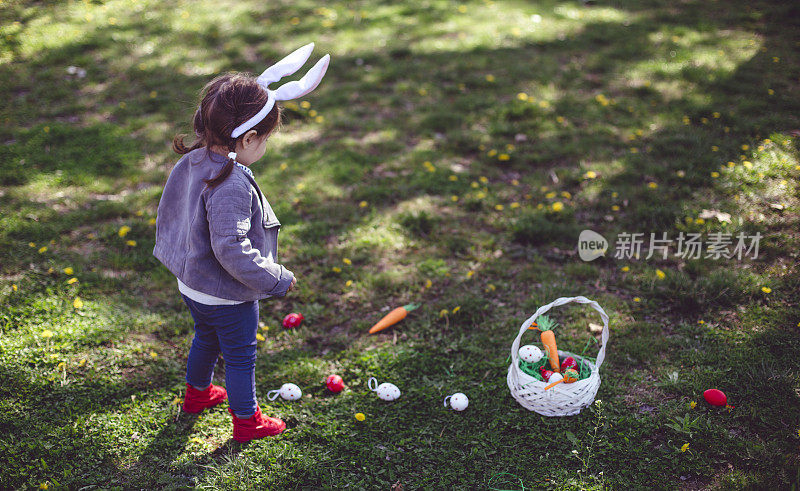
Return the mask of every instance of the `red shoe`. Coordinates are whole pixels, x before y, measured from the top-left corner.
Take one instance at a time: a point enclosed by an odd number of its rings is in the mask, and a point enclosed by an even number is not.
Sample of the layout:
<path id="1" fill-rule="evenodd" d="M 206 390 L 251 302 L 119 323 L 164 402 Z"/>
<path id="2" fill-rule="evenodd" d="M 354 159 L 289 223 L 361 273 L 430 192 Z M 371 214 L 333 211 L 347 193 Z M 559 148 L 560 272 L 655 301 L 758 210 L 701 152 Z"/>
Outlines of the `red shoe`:
<path id="1" fill-rule="evenodd" d="M 231 413 L 233 421 L 233 439 L 239 442 L 246 442 L 255 439 L 263 438 L 267 436 L 274 436 L 284 431 L 286 427 L 285 423 L 278 418 L 264 417 L 258 405 L 255 414 L 248 419 L 244 419 L 238 418 L 230 408 L 227 410 Z"/>
<path id="2" fill-rule="evenodd" d="M 183 406 L 183 411 L 189 413 L 200 413 L 206 408 L 212 407 L 227 399 L 227 393 L 225 388 L 211 384 L 209 387 L 202 391 L 198 390 L 188 383 L 186 385 L 186 394 Z"/>

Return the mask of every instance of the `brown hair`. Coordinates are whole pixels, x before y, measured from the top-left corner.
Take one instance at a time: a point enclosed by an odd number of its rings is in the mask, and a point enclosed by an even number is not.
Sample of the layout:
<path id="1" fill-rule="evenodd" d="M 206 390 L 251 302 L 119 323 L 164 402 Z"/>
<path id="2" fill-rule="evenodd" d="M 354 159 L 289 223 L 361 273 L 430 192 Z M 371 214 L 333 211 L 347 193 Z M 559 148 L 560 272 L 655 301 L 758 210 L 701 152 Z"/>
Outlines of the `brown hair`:
<path id="1" fill-rule="evenodd" d="M 246 74 L 230 73 L 216 77 L 201 90 L 201 103 L 193 118 L 193 126 L 196 139 L 188 148 L 183 141 L 186 135 L 180 134 L 173 139 L 173 150 L 181 155 L 205 146 L 208 152 L 211 146 L 217 145 L 227 148 L 230 152 L 235 152 L 237 141 L 245 135 L 232 139 L 231 134 L 236 127 L 248 120 L 260 111 L 266 103 L 268 98 L 266 90 L 259 85 L 254 77 Z M 280 109 L 276 103 L 264 119 L 250 129 L 256 131 L 257 136 L 268 135 L 279 126 L 281 113 Z M 229 158 L 217 176 L 211 179 L 204 180 L 210 188 L 224 181 L 233 170 L 234 160 Z"/>

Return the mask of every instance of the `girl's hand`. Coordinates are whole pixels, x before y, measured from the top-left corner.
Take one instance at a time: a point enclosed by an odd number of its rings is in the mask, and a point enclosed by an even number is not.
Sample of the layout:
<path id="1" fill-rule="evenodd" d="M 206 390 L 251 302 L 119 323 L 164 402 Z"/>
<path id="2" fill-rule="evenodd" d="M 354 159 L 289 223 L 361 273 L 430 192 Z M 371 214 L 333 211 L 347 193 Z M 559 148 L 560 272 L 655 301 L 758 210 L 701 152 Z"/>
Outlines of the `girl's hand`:
<path id="1" fill-rule="evenodd" d="M 292 281 L 290 285 L 287 290 L 287 293 L 293 290 L 297 282 L 296 277 L 293 277 Z"/>

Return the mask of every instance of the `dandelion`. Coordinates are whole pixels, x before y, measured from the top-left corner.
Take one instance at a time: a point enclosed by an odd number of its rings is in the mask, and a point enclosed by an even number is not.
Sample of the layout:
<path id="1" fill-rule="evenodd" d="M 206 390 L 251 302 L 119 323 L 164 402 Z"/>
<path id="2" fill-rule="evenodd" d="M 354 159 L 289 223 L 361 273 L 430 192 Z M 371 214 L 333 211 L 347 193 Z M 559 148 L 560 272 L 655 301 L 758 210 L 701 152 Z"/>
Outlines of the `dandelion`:
<path id="1" fill-rule="evenodd" d="M 691 409 L 694 409 L 696 407 L 697 403 L 695 401 L 691 401 L 689 405 Z"/>
<path id="2" fill-rule="evenodd" d="M 567 199 L 571 199 L 572 195 L 567 191 L 563 191 L 561 194 L 561 196 Z"/>
<path id="3" fill-rule="evenodd" d="M 292 17 L 290 20 L 290 24 L 293 25 L 298 25 L 300 22 L 300 18 L 298 17 Z"/>
<path id="4" fill-rule="evenodd" d="M 516 179 L 512 179 L 511 183 L 513 186 L 517 186 L 521 183 L 518 182 L 520 181 Z"/>
<path id="5" fill-rule="evenodd" d="M 565 118 L 562 116 L 557 116 L 556 119 L 557 123 L 562 124 L 566 123 L 565 122 Z"/>
<path id="6" fill-rule="evenodd" d="M 425 288 L 431 288 L 432 286 L 432 280 L 428 279 L 427 279 L 425 283 Z"/>
<path id="7" fill-rule="evenodd" d="M 361 422 L 365 420 L 365 416 L 364 414 L 359 412 L 355 414 L 355 418 L 356 420 Z"/>
<path id="8" fill-rule="evenodd" d="M 42 246 L 42 247 L 38 249 L 38 253 L 42 254 L 48 250 L 47 246 Z"/>
<path id="9" fill-rule="evenodd" d="M 128 240 L 127 242 L 126 240 L 126 245 L 133 247 L 135 247 L 137 244 L 138 243 L 134 240 Z"/>
<path id="10" fill-rule="evenodd" d="M 448 180 L 454 182 L 458 180 L 458 177 L 455 175 L 450 175 L 448 178 Z"/>
<path id="11" fill-rule="evenodd" d="M 313 118 L 317 116 L 318 114 L 316 110 L 310 110 L 308 113 L 309 116 Z"/>
<path id="12" fill-rule="evenodd" d="M 526 101 L 530 98 L 529 97 L 526 93 L 521 92 L 517 94 L 517 99 L 519 99 L 521 101 Z"/>
<path id="13" fill-rule="evenodd" d="M 311 107 L 311 106 L 310 102 L 306 101 L 302 101 L 300 104 L 300 107 L 304 109 L 307 109 Z"/>
<path id="14" fill-rule="evenodd" d="M 705 324 L 704 320 L 700 320 L 699 319 L 698 324 L 702 325 Z"/>
<path id="15" fill-rule="evenodd" d="M 705 219 L 701 218 L 697 218 L 695 221 L 695 223 L 701 225 L 705 223 Z"/>
<path id="16" fill-rule="evenodd" d="M 345 287 L 348 287 L 352 286 L 353 282 L 352 280 L 347 280 L 345 283 Z"/>
<path id="17" fill-rule="evenodd" d="M 656 277 L 657 275 L 658 279 L 663 280 L 666 276 L 666 275 L 662 270 L 658 269 L 656 269 Z"/>
<path id="18" fill-rule="evenodd" d="M 156 224 L 156 218 L 150 218 L 148 221 L 148 225 L 152 226 Z"/>
<path id="19" fill-rule="evenodd" d="M 743 164 L 744 167 L 748 169 L 752 169 L 753 165 L 752 162 L 748 161 L 744 161 Z"/>
<path id="20" fill-rule="evenodd" d="M 562 211 L 564 207 L 563 203 L 560 202 L 560 201 L 552 204 L 552 209 L 557 212 Z"/>
<path id="21" fill-rule="evenodd" d="M 501 204 L 496 204 L 494 208 L 498 211 L 502 211 L 504 208 L 505 207 Z"/>
<path id="22" fill-rule="evenodd" d="M 49 267 L 51 268 L 48 268 L 47 272 L 48 274 L 52 274 L 55 271 L 53 267 Z"/>
<path id="23" fill-rule="evenodd" d="M 471 185 L 470 183 L 471 188 L 476 189 L 480 186 L 479 185 L 477 182 L 473 181 L 472 180 Z"/>
<path id="24" fill-rule="evenodd" d="M 49 338 L 53 337 L 54 334 L 53 331 L 49 330 L 45 330 L 41 333 L 41 337 L 45 338 Z"/>
<path id="25" fill-rule="evenodd" d="M 539 106 L 542 108 L 548 108 L 550 105 L 551 104 L 547 101 L 543 100 L 539 102 Z"/>
<path id="26" fill-rule="evenodd" d="M 518 202 L 513 202 L 508 206 L 512 209 L 515 209 L 521 206 L 520 205 Z"/>
<path id="27" fill-rule="evenodd" d="M 621 271 L 626 272 L 630 271 L 630 267 L 628 266 L 623 266 L 621 269 Z"/>
<path id="28" fill-rule="evenodd" d="M 771 96 L 775 93 L 773 89 L 769 88 L 767 92 L 769 93 L 767 94 Z"/>
<path id="29" fill-rule="evenodd" d="M 741 145 L 741 151 L 746 151 L 750 149 L 749 145 L 745 144 Z"/>
<path id="30" fill-rule="evenodd" d="M 16 284 L 12 284 L 11 287 L 14 292 L 18 291 L 18 286 Z"/>
<path id="31" fill-rule="evenodd" d="M 66 283 L 71 285 L 79 281 L 78 280 L 76 277 L 73 277 L 68 280 L 67 281 Z"/>
<path id="32" fill-rule="evenodd" d="M 618 197 L 618 193 L 616 192 L 612 192 L 612 198 L 616 198 Z"/>
<path id="33" fill-rule="evenodd" d="M 34 242 L 30 242 L 28 243 L 29 247 L 34 248 L 36 247 L 36 244 Z"/>
<path id="34" fill-rule="evenodd" d="M 767 294 L 771 293 L 771 288 L 765 286 L 761 288 L 761 291 Z"/>
<path id="35" fill-rule="evenodd" d="M 658 186 L 658 184 L 654 182 L 649 182 L 648 185 L 649 188 L 652 189 L 656 189 Z"/>
<path id="36" fill-rule="evenodd" d="M 487 74 L 485 77 L 486 81 L 491 83 L 495 81 L 495 76 L 491 74 Z"/>
<path id="37" fill-rule="evenodd" d="M 473 277 L 475 273 L 475 272 L 471 270 L 469 271 L 468 271 L 466 275 L 468 279 Z"/>
<path id="38" fill-rule="evenodd" d="M 486 193 L 485 193 L 481 191 L 476 194 L 476 198 L 478 199 L 482 199 L 486 197 Z"/>
<path id="39" fill-rule="evenodd" d="M 455 195 L 452 195 L 451 197 L 451 201 L 456 202 L 459 200 L 459 197 Z"/>
<path id="40" fill-rule="evenodd" d="M 334 273 L 339 273 L 343 270 L 339 267 L 337 266 L 335 266 L 331 268 Z"/>
<path id="41" fill-rule="evenodd" d="M 76 309 L 80 309 L 83 307 L 83 303 L 81 299 L 78 297 L 76 297 L 73 303 L 74 308 Z"/>
<path id="42" fill-rule="evenodd" d="M 152 359 L 156 359 L 158 356 L 158 354 L 154 351 L 150 351 L 150 353 L 149 354 Z"/>
<path id="43" fill-rule="evenodd" d="M 351 265 L 352 263 L 352 262 L 348 257 L 347 259 L 346 257 L 342 259 L 343 263 L 348 264 L 346 265 Z"/>
<path id="44" fill-rule="evenodd" d="M 450 312 L 446 309 L 442 309 L 441 311 L 440 309 L 439 316 L 440 318 L 445 316 Z"/>
<path id="45" fill-rule="evenodd" d="M 78 366 L 81 367 L 82 367 L 86 365 L 87 361 L 87 359 L 85 358 L 83 358 L 79 361 Z"/>
<path id="46" fill-rule="evenodd" d="M 717 152 L 719 151 L 719 147 L 715 145 L 711 147 L 712 152 Z"/>
<path id="47" fill-rule="evenodd" d="M 266 338 L 260 333 L 256 333 L 256 337 L 257 341 L 262 342 L 266 340 Z"/>
<path id="48" fill-rule="evenodd" d="M 62 361 L 57 366 L 57 370 L 65 369 L 66 367 L 66 363 Z"/>
<path id="49" fill-rule="evenodd" d="M 118 232 L 119 237 L 123 238 L 131 231 L 131 227 L 125 225 L 121 227 L 120 228 Z"/>
<path id="50" fill-rule="evenodd" d="M 721 114 L 718 112 L 713 112 L 712 116 L 716 119 L 720 118 Z"/>
<path id="51" fill-rule="evenodd" d="M 634 296 L 633 301 L 639 303 L 637 302 L 641 302 L 641 301 L 640 297 L 635 297 Z"/>
<path id="52" fill-rule="evenodd" d="M 510 155 L 506 153 L 503 153 L 498 156 L 498 160 L 503 161 L 507 161 L 510 159 Z"/>
<path id="53" fill-rule="evenodd" d="M 595 179 L 597 176 L 596 172 L 589 170 L 591 171 L 587 171 L 584 175 L 584 178 L 589 179 Z"/>
<path id="54" fill-rule="evenodd" d="M 689 443 L 684 443 L 686 444 L 682 445 L 680 449 L 681 453 L 686 452 L 688 449 L 690 445 Z"/>
<path id="55" fill-rule="evenodd" d="M 611 209 L 613 210 L 611 211 L 619 211 L 620 209 L 619 205 L 612 205 Z"/>
<path id="56" fill-rule="evenodd" d="M 454 314 L 458 312 L 461 308 L 460 306 L 457 306 L 453 308 L 452 313 Z"/>
<path id="57" fill-rule="evenodd" d="M 485 289 L 486 292 L 492 292 L 496 290 L 496 288 L 493 284 L 489 284 Z"/>
<path id="58" fill-rule="evenodd" d="M 556 195 L 556 193 L 554 192 L 548 192 L 545 196 L 545 198 L 550 199 L 554 198 Z"/>
<path id="59" fill-rule="evenodd" d="M 368 206 L 368 205 L 367 201 L 362 201 L 359 203 L 359 207 L 362 208 L 364 208 Z"/>

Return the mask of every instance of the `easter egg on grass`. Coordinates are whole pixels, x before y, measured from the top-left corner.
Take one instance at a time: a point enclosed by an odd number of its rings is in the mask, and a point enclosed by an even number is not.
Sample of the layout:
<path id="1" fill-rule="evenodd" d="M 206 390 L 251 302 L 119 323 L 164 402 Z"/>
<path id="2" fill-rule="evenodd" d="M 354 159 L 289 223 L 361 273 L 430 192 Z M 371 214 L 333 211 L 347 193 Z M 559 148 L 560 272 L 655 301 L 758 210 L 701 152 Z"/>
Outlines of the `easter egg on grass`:
<path id="1" fill-rule="evenodd" d="M 386 401 L 391 401 L 395 400 L 400 397 L 401 393 L 399 389 L 396 385 L 389 383 L 383 383 L 377 387 L 376 392 L 379 398 Z"/>
<path id="2" fill-rule="evenodd" d="M 331 375 L 327 377 L 325 384 L 328 390 L 335 393 L 338 393 L 342 391 L 344 387 L 344 383 L 342 378 L 338 375 Z"/>
<path id="3" fill-rule="evenodd" d="M 716 406 L 725 406 L 727 403 L 727 398 L 725 394 L 721 391 L 717 389 L 707 389 L 703 394 L 706 401 L 710 404 Z"/>
<path id="4" fill-rule="evenodd" d="M 456 411 L 463 411 L 468 407 L 469 401 L 466 395 L 462 393 L 456 393 L 444 399 L 446 404 L 449 397 L 449 403 L 451 408 Z"/>
<path id="5" fill-rule="evenodd" d="M 284 328 L 294 328 L 299 327 L 304 319 L 304 315 L 297 313 L 290 313 L 283 318 L 282 324 Z"/>
<path id="6" fill-rule="evenodd" d="M 279 395 L 283 400 L 298 400 L 302 396 L 302 392 L 300 388 L 296 385 L 292 383 L 287 383 L 282 385 L 280 389 L 272 390 L 267 393 L 267 398 L 272 401 L 276 399 Z"/>
<path id="7" fill-rule="evenodd" d="M 539 361 L 543 357 L 543 353 L 537 346 L 531 345 L 524 345 L 519 350 L 519 354 L 520 358 L 526 362 L 531 363 L 535 363 Z"/>

